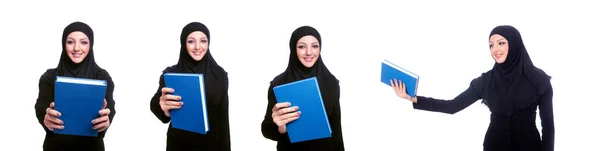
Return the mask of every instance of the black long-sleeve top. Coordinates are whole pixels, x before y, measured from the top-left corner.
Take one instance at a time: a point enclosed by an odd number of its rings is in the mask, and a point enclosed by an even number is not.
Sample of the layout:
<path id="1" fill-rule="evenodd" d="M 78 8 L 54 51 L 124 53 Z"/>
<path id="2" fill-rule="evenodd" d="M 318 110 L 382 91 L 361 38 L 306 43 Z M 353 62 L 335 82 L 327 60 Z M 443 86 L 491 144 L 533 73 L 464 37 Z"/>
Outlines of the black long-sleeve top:
<path id="1" fill-rule="evenodd" d="M 229 101 L 228 96 L 228 77 L 225 77 L 225 88 L 218 100 L 207 100 L 207 111 L 210 130 L 205 135 L 191 132 L 174 128 L 169 124 L 167 135 L 167 150 L 179 151 L 196 150 L 225 151 L 231 151 L 230 142 L 230 133 L 229 118 L 228 105 Z M 171 119 L 165 115 L 160 106 L 159 101 L 160 96 L 162 95 L 161 90 L 165 85 L 163 75 L 160 75 L 159 88 L 151 100 L 150 104 L 150 108 L 156 117 L 164 123 L 169 123 Z M 171 72 L 172 69 L 168 68 L 163 73 Z M 208 95 L 206 99 L 212 99 Z"/>
<path id="2" fill-rule="evenodd" d="M 335 95 L 335 99 L 329 100 L 323 99 L 325 107 L 332 131 L 332 137 L 328 138 L 307 141 L 294 143 L 291 143 L 287 132 L 281 135 L 278 130 L 278 126 L 273 122 L 272 115 L 272 109 L 277 102 L 273 90 L 274 87 L 278 85 L 277 83 L 271 83 L 268 92 L 268 103 L 265 115 L 261 127 L 263 136 L 269 139 L 277 142 L 277 150 L 280 151 L 345 151 L 344 145 L 341 125 L 340 102 L 339 104 L 340 89 L 339 85 L 333 86 L 335 90 L 326 92 L 333 93 L 328 95 Z M 274 79 L 280 79 L 280 77 Z"/>
<path id="3" fill-rule="evenodd" d="M 48 69 L 41 77 L 39 81 L 39 92 L 37 100 L 35 104 L 36 116 L 39 122 L 46 132 L 44 143 L 43 145 L 44 151 L 58 151 L 71 150 L 100 151 L 104 151 L 104 144 L 103 139 L 108 129 L 98 133 L 98 137 L 92 137 L 68 135 L 55 134 L 46 127 L 43 122 L 46 111 L 50 104 L 50 103 L 54 101 L 54 87 L 56 79 L 56 69 Z M 104 69 L 96 76 L 101 80 L 107 80 L 107 87 L 105 97 L 107 104 L 107 108 L 110 109 L 109 119 L 111 124 L 116 113 L 115 106 L 115 102 L 113 98 L 114 84 L 109 74 Z M 84 122 L 92 122 L 90 121 L 81 121 Z"/>
<path id="4" fill-rule="evenodd" d="M 551 85 L 547 91 L 533 104 L 527 107 L 521 109 L 510 115 L 491 113 L 490 122 L 484 141 L 484 146 L 486 150 L 509 150 L 513 151 L 517 150 L 530 151 L 552 151 L 554 147 L 554 132 L 553 109 L 552 101 L 553 93 Z M 421 96 L 417 96 L 417 103 L 412 104 L 414 108 L 418 109 L 451 114 L 457 113 L 482 98 L 481 90 L 474 85 L 481 85 L 481 80 L 474 79 L 471 83 L 470 87 L 452 100 L 444 100 Z M 539 107 L 542 129 L 542 135 L 541 139 L 536 124 L 536 110 L 539 105 Z"/>

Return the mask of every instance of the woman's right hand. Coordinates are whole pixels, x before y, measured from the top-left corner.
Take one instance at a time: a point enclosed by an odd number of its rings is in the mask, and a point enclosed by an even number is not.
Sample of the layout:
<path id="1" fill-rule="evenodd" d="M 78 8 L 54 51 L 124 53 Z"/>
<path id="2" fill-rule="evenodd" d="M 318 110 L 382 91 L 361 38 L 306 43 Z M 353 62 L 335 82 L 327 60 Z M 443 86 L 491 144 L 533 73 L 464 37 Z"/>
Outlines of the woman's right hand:
<path id="1" fill-rule="evenodd" d="M 61 113 L 55 110 L 54 109 L 54 102 L 51 102 L 49 107 L 46 109 L 46 113 L 44 117 L 44 121 L 43 122 L 46 127 L 51 131 L 52 131 L 55 129 L 64 129 L 63 123 L 64 122 L 56 117 L 62 116 L 61 115 Z"/>
<path id="2" fill-rule="evenodd" d="M 182 107 L 183 103 L 184 102 L 179 102 L 181 99 L 181 97 L 179 96 L 168 94 L 166 93 L 173 93 L 175 89 L 164 87 L 161 90 L 162 94 L 160 98 L 159 97 L 159 102 L 161 109 L 167 117 L 170 117 L 170 112 L 168 112 L 172 109 L 178 109 Z"/>
<path id="3" fill-rule="evenodd" d="M 391 82 L 392 87 L 397 95 L 401 98 L 403 98 L 408 100 L 414 103 L 417 103 L 417 98 L 415 97 L 410 97 L 406 92 L 406 88 L 405 84 L 400 81 L 396 79 L 393 80 L 393 82 L 391 78 L 390 80 L 390 84 Z"/>
<path id="4" fill-rule="evenodd" d="M 300 108 L 298 106 L 290 107 L 291 103 L 287 102 L 283 102 L 285 103 L 276 103 L 272 109 L 272 118 L 274 123 L 278 126 L 278 130 L 280 134 L 283 134 L 287 132 L 286 128 L 286 124 L 290 122 L 298 119 L 301 113 L 300 111 L 296 111 Z"/>

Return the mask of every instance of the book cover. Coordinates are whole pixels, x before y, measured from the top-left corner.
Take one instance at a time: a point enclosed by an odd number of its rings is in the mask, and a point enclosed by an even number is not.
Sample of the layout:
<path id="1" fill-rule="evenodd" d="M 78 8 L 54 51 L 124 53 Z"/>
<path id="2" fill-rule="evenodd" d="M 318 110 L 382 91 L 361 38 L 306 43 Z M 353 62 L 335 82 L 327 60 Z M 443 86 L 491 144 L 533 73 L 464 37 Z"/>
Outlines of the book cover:
<path id="1" fill-rule="evenodd" d="M 171 126 L 175 128 L 201 134 L 206 134 L 209 130 L 208 116 L 207 114 L 205 90 L 203 74 L 179 73 L 167 73 L 163 75 L 166 87 L 174 89 L 172 95 L 176 95 L 181 97 L 181 101 L 183 102 L 183 106 L 179 109 L 170 110 L 171 120 Z"/>
<path id="2" fill-rule="evenodd" d="M 278 103 L 286 102 L 290 102 L 292 106 L 298 106 L 301 113 L 300 118 L 287 124 L 286 127 L 289 138 L 292 143 L 325 138 L 331 137 L 331 130 L 328 118 L 325 109 L 316 77 L 306 79 L 297 81 L 277 86 L 273 88 L 276 99 Z"/>
<path id="3" fill-rule="evenodd" d="M 54 109 L 61 113 L 61 117 L 57 117 L 64 122 L 64 129 L 54 129 L 53 132 L 59 134 L 85 136 L 96 137 L 99 131 L 93 129 L 93 125 L 91 121 L 99 117 L 100 117 L 99 112 L 102 108 L 104 104 L 104 99 L 106 92 L 106 80 L 101 80 L 89 79 L 57 76 L 55 83 L 54 99 L 55 107 Z"/>
<path id="4" fill-rule="evenodd" d="M 381 64 L 381 82 L 387 84 L 385 85 L 391 86 L 390 79 L 394 80 L 394 78 L 401 81 L 405 84 L 407 93 L 409 96 L 414 97 L 416 96 L 418 87 L 419 76 L 392 63 L 386 60 L 384 60 Z"/>

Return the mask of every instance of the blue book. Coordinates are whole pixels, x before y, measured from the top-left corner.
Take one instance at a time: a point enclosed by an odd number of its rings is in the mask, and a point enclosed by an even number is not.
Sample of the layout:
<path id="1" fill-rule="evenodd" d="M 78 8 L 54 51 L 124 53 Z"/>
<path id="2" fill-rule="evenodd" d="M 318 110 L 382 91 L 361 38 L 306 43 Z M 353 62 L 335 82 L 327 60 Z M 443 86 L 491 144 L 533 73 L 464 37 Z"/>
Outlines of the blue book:
<path id="1" fill-rule="evenodd" d="M 273 89 L 277 102 L 281 103 L 284 102 L 290 102 L 292 106 L 298 106 L 301 113 L 300 118 L 287 124 L 286 127 L 289 138 L 292 143 L 318 139 L 331 137 L 331 130 L 330 126 L 321 95 L 317 80 L 315 77 L 310 78 L 276 86 Z"/>
<path id="2" fill-rule="evenodd" d="M 64 122 L 64 129 L 54 129 L 52 133 L 59 134 L 96 137 L 99 131 L 93 129 L 93 125 L 91 121 L 99 117 L 100 117 L 99 112 L 104 105 L 104 100 L 106 92 L 106 80 L 100 80 L 68 77 L 57 76 L 55 81 L 54 96 L 55 109 L 62 114 L 58 118 Z"/>
<path id="3" fill-rule="evenodd" d="M 418 84 L 419 80 L 419 76 L 392 63 L 386 60 L 384 60 L 381 65 L 381 82 L 387 84 L 388 86 L 392 86 L 390 82 L 390 79 L 395 79 L 399 80 L 405 84 L 406 88 L 407 94 L 412 97 L 415 97 L 417 93 Z"/>
<path id="4" fill-rule="evenodd" d="M 209 131 L 209 127 L 205 96 L 205 90 L 203 74 L 179 73 L 167 73 L 163 76 L 166 87 L 174 89 L 173 95 L 180 96 L 183 103 L 183 106 L 179 109 L 170 110 L 171 122 L 171 127 L 196 133 L 205 134 Z"/>

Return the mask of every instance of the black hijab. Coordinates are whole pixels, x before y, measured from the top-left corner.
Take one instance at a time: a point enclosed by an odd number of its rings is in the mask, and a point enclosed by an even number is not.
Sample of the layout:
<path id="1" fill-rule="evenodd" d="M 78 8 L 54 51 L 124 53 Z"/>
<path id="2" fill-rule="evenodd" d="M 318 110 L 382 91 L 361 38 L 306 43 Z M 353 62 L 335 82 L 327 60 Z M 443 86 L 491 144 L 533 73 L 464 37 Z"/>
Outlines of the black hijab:
<path id="1" fill-rule="evenodd" d="M 528 106 L 536 102 L 539 97 L 544 94 L 550 85 L 550 77 L 543 71 L 534 66 L 523 43 L 520 33 L 516 28 L 508 25 L 494 27 L 489 36 L 496 34 L 503 36 L 508 42 L 509 48 L 506 60 L 501 64 L 496 63 L 493 68 L 489 73 L 484 83 L 488 90 L 483 92 L 484 103 L 489 106 L 492 112 L 504 114 L 511 114 L 520 109 Z"/>
<path id="2" fill-rule="evenodd" d="M 300 61 L 297 54 L 296 49 L 297 43 L 302 37 L 310 35 L 315 37 L 318 41 L 321 48 L 322 48 L 322 43 L 321 38 L 319 32 L 315 28 L 308 26 L 301 26 L 294 31 L 291 36 L 289 44 L 290 50 L 289 60 L 287 68 L 281 75 L 275 78 L 272 84 L 277 85 L 283 84 L 296 81 L 305 79 L 316 76 L 318 81 L 320 90 L 325 104 L 327 109 L 327 112 L 331 114 L 333 102 L 339 100 L 339 82 L 337 78 L 329 71 L 323 62 L 322 55 L 319 55 L 314 65 L 310 68 L 305 67 Z"/>
<path id="3" fill-rule="evenodd" d="M 62 40 L 62 52 L 59 63 L 57 67 L 57 76 L 64 76 L 82 78 L 97 78 L 95 74 L 100 68 L 96 63 L 94 57 L 93 49 L 94 39 L 94 35 L 93 31 L 90 26 L 82 22 L 73 22 L 66 27 L 63 31 Z M 88 37 L 89 41 L 89 51 L 86 57 L 81 62 L 77 64 L 72 61 L 67 54 L 66 48 L 66 44 L 67 36 L 71 33 L 77 31 L 82 32 Z"/>
<path id="4" fill-rule="evenodd" d="M 207 36 L 208 42 L 209 47 L 210 45 L 210 33 L 208 29 L 204 24 L 197 22 L 191 22 L 184 27 L 180 36 L 180 53 L 178 63 L 174 67 L 175 71 L 170 72 L 191 73 L 198 73 L 204 75 L 204 81 L 208 89 L 205 89 L 207 94 L 207 101 L 219 101 L 222 93 L 224 91 L 226 83 L 225 79 L 227 74 L 217 63 L 213 58 L 210 52 L 210 49 L 205 50 L 207 51 L 204 57 L 199 61 L 194 60 L 187 51 L 186 44 L 187 37 L 193 32 L 198 31 L 203 32 Z"/>

